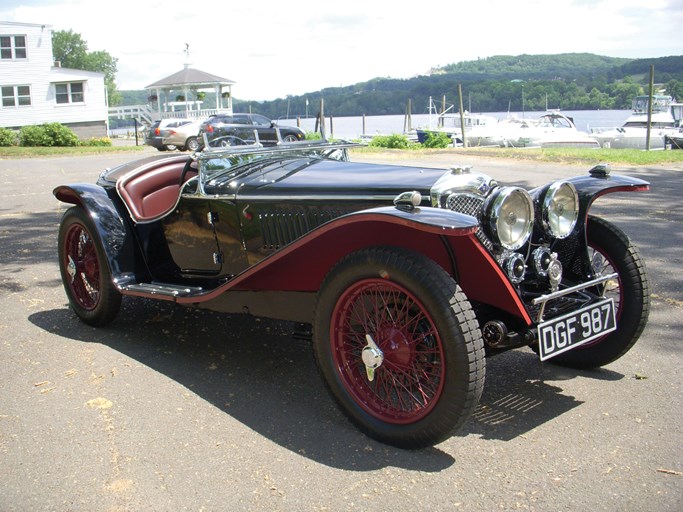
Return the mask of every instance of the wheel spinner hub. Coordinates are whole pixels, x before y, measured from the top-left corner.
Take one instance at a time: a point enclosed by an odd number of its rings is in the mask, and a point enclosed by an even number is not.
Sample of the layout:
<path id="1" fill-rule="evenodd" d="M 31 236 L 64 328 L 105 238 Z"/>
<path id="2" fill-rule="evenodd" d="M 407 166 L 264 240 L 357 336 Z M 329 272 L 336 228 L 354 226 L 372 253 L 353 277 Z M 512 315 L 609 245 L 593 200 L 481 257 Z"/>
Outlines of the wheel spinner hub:
<path id="1" fill-rule="evenodd" d="M 374 371 L 381 366 L 384 360 L 384 356 L 383 353 L 374 341 L 370 334 L 366 334 L 366 338 L 367 344 L 362 351 L 362 360 L 366 368 L 366 372 L 369 382 L 374 380 Z"/>

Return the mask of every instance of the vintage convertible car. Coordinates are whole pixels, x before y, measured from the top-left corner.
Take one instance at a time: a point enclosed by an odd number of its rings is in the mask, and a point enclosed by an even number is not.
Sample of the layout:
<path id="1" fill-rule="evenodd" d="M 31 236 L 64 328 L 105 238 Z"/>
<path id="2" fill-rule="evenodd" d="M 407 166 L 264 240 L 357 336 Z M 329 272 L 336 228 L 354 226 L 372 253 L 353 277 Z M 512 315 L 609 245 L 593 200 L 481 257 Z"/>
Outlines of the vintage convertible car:
<path id="1" fill-rule="evenodd" d="M 242 146 L 208 149 L 192 155 L 159 155 L 103 171 L 96 184 L 61 185 L 53 191 L 58 200 L 72 204 L 60 221 L 58 250 L 61 274 L 70 305 L 83 322 L 100 327 L 116 317 L 123 296 L 138 296 L 229 313 L 243 313 L 286 320 L 309 327 L 316 361 L 326 384 L 343 411 L 365 433 L 381 441 L 405 448 L 421 448 L 440 442 L 457 430 L 477 406 L 484 384 L 486 355 L 530 345 L 542 359 L 578 369 L 606 365 L 626 353 L 640 336 L 649 315 L 649 288 L 643 260 L 626 235 L 612 223 L 588 214 L 593 201 L 606 193 L 648 190 L 648 182 L 613 174 L 603 165 L 583 175 L 557 181 L 532 190 L 500 185 L 490 177 L 467 168 L 439 169 L 349 162 L 349 143 L 309 142 L 279 143 L 276 147 Z"/>

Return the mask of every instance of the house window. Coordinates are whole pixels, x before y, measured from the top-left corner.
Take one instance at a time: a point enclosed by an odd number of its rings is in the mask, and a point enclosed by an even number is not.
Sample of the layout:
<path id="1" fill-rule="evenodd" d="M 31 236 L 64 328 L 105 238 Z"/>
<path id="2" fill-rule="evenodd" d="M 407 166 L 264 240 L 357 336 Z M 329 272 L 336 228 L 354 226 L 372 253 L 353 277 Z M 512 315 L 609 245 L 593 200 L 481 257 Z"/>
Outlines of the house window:
<path id="1" fill-rule="evenodd" d="M 12 86 L 2 86 L 0 89 L 2 96 L 2 107 L 31 106 L 31 99 L 30 86 L 26 85 L 14 85 Z"/>
<path id="2" fill-rule="evenodd" d="M 26 36 L 22 35 L 4 35 L 0 37 L 0 59 L 4 60 L 21 59 L 26 59 L 27 55 Z"/>
<path id="3" fill-rule="evenodd" d="M 84 103 L 84 87 L 82 82 L 75 82 L 73 83 L 68 83 L 56 84 L 56 102 L 59 104 L 80 103 Z"/>

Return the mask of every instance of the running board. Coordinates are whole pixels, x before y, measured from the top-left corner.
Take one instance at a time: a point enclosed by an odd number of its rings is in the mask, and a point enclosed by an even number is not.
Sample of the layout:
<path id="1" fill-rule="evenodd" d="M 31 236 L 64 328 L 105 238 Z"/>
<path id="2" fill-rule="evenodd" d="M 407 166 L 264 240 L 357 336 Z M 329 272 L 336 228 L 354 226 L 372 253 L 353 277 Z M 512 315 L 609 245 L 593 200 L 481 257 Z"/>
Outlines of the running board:
<path id="1" fill-rule="evenodd" d="M 122 286 L 120 289 L 123 294 L 150 296 L 159 295 L 165 297 L 189 297 L 202 295 L 207 291 L 201 287 L 186 286 L 164 283 L 154 283 L 135 283 Z"/>

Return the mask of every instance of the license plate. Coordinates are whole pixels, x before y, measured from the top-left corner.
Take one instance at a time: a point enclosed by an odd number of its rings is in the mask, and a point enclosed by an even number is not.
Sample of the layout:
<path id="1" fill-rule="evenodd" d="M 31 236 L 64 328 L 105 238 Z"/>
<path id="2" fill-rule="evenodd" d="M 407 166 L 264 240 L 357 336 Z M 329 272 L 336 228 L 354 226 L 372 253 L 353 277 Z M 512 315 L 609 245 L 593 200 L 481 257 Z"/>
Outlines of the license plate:
<path id="1" fill-rule="evenodd" d="M 537 329 L 539 342 L 539 353 L 541 361 L 545 360 L 584 344 L 616 329 L 614 303 L 612 299 L 607 299 L 573 312 L 540 324 Z"/>

